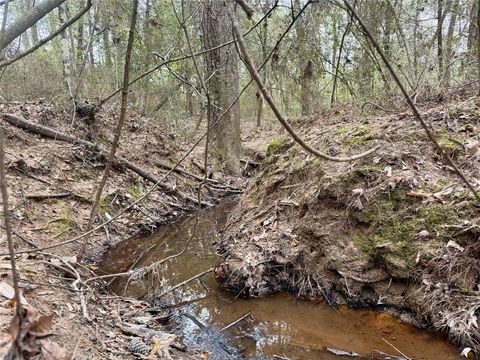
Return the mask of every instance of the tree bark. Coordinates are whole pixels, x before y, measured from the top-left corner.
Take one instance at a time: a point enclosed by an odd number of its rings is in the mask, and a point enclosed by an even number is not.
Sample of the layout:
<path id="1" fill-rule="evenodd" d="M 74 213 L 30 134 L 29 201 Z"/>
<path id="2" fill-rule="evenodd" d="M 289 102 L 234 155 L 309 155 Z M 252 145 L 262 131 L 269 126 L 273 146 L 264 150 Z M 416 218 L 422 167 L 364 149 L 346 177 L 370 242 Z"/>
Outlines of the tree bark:
<path id="1" fill-rule="evenodd" d="M 238 56 L 233 44 L 219 49 L 206 53 L 205 58 L 208 78 L 212 77 L 208 83 L 209 91 L 213 104 L 211 111 L 211 124 L 215 123 L 220 115 L 219 109 L 227 109 L 236 98 L 239 92 Z M 213 128 L 213 147 L 215 162 L 214 167 L 227 173 L 240 174 L 240 123 L 239 119 L 240 109 L 237 102 Z M 232 30 L 231 23 L 228 19 L 225 7 L 222 1 L 214 0 L 206 0 L 203 2 L 202 23 L 203 41 L 206 49 L 215 47 L 231 39 Z"/>
<path id="2" fill-rule="evenodd" d="M 57 7 L 64 3 L 67 0 L 44 0 L 19 18 L 12 24 L 7 28 L 0 44 L 0 50 L 2 50 L 7 46 L 14 40 L 23 33 L 29 28 L 36 23 L 47 14 Z"/>
<path id="3" fill-rule="evenodd" d="M 307 41 L 307 36 L 308 36 L 303 19 L 301 17 L 295 24 L 296 35 L 297 37 L 298 55 L 299 53 L 298 61 L 298 65 L 300 89 L 301 114 L 306 116 L 309 112 L 308 108 L 311 100 L 311 85 L 313 78 L 314 65 L 311 59 L 308 58 L 305 45 Z M 298 11 L 301 7 L 300 0 L 295 0 L 295 10 Z"/>
<path id="4" fill-rule="evenodd" d="M 443 82 L 444 78 L 443 70 L 444 66 L 443 61 L 443 18 L 444 20 L 443 14 L 444 10 L 443 5 L 444 0 L 437 0 L 437 53 L 438 75 L 438 79 L 441 86 L 444 86 Z"/>
<path id="5" fill-rule="evenodd" d="M 60 47 L 61 49 L 61 59 L 63 67 L 63 78 L 67 94 L 73 100 L 73 95 L 71 79 L 72 67 L 71 50 L 66 30 L 61 35 Z M 61 27 L 66 23 L 65 14 L 65 9 L 62 4 L 58 8 L 58 14 Z"/>
<path id="6" fill-rule="evenodd" d="M 457 22 L 458 13 L 459 7 L 459 0 L 454 0 L 451 10 L 451 15 L 448 28 L 447 33 L 445 48 L 445 57 L 444 55 L 445 62 L 444 66 L 445 66 L 444 82 L 447 87 L 450 85 L 451 77 L 451 71 L 454 52 L 453 49 L 454 36 L 455 26 Z"/>

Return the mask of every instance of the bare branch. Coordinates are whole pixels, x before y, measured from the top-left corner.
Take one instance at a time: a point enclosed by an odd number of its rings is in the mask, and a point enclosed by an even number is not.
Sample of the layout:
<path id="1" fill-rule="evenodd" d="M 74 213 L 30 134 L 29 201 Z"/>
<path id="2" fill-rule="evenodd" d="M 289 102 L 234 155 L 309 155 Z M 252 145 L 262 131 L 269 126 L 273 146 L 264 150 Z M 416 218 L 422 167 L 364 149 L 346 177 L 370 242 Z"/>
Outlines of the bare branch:
<path id="1" fill-rule="evenodd" d="M 2 39 L 0 43 L 0 50 L 2 50 L 10 44 L 14 40 L 29 28 L 36 23 L 47 14 L 54 9 L 66 1 L 67 0 L 45 0 L 32 8 L 28 12 L 18 19 L 11 25 L 7 28 Z"/>
<path id="2" fill-rule="evenodd" d="M 0 63 L 0 69 L 13 63 L 32 53 L 42 46 L 44 45 L 60 34 L 77 21 L 91 8 L 92 4 L 92 0 L 87 0 L 86 6 L 74 17 L 68 21 L 63 24 L 60 28 L 51 34 L 47 37 L 41 40 L 36 44 L 29 49 L 15 56 L 14 58 L 6 60 Z"/>
<path id="3" fill-rule="evenodd" d="M 161 63 L 139 75 L 130 82 L 129 85 L 130 86 L 145 77 L 150 75 L 164 66 L 175 62 L 189 59 L 195 56 L 199 56 L 219 49 L 234 43 L 234 39 L 209 49 L 202 50 L 195 53 L 173 59 L 167 60 Z M 246 36 L 259 26 L 273 11 L 277 7 L 276 3 L 263 17 L 243 35 Z M 101 107 L 104 103 L 108 101 L 112 98 L 117 94 L 121 92 L 122 88 L 118 88 L 105 98 L 99 102 L 98 106 Z"/>
<path id="4" fill-rule="evenodd" d="M 244 0 L 236 0 L 237 4 L 239 4 L 242 9 L 245 13 L 249 19 L 251 19 L 254 13 L 254 11 L 252 7 Z"/>
<path id="5" fill-rule="evenodd" d="M 269 92 L 265 87 L 261 78 L 248 52 L 242 35 L 239 29 L 238 22 L 231 2 L 228 2 L 227 9 L 232 22 L 233 31 L 234 31 L 239 48 L 243 56 L 243 59 L 251 75 L 254 80 L 279 121 L 296 142 L 307 151 L 323 159 L 336 162 L 343 162 L 352 161 L 366 156 L 377 150 L 380 146 L 377 146 L 363 153 L 348 157 L 334 157 L 313 148 L 304 142 L 304 141 L 295 131 L 277 108 Z"/>
<path id="6" fill-rule="evenodd" d="M 132 52 L 135 33 L 135 29 L 137 20 L 138 4 L 138 0 L 133 0 L 133 7 L 126 53 L 125 58 L 123 83 L 120 116 L 117 124 L 113 141 L 104 171 L 103 175 L 96 193 L 94 202 L 91 209 L 89 222 L 86 230 L 90 230 L 96 217 L 98 205 L 112 165 L 119 142 L 125 119 L 127 110 L 128 92 Z M 89 238 L 85 238 L 84 242 L 79 252 L 79 258 L 83 258 L 88 239 Z"/>

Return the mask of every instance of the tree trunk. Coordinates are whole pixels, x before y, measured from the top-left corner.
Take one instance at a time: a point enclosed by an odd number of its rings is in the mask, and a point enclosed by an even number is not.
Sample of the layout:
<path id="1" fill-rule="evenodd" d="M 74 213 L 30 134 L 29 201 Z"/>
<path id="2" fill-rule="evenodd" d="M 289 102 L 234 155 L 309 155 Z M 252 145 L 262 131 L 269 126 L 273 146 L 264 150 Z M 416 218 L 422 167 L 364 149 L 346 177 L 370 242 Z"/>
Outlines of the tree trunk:
<path id="1" fill-rule="evenodd" d="M 152 44 L 152 38 L 150 30 L 150 19 L 152 3 L 152 0 L 146 0 L 145 5 L 145 14 L 143 26 L 144 42 L 144 69 L 146 70 L 150 67 L 151 59 L 150 49 Z M 149 83 L 148 79 L 142 80 L 142 90 L 141 99 L 142 103 L 141 107 L 142 109 L 142 113 L 146 113 L 148 104 L 149 87 Z"/>
<path id="2" fill-rule="evenodd" d="M 61 53 L 61 59 L 63 67 L 63 77 L 66 90 L 69 97 L 73 98 L 72 88 L 71 83 L 71 65 L 70 46 L 68 38 L 66 32 L 62 32 L 61 37 L 60 45 Z M 61 6 L 58 7 L 58 15 L 61 26 L 65 24 L 66 19 L 65 18 L 65 10 L 62 4 Z"/>
<path id="3" fill-rule="evenodd" d="M 105 16 L 104 21 L 104 29 L 102 33 L 103 46 L 104 54 L 104 65 L 110 68 L 111 68 L 113 64 L 112 57 L 112 53 L 110 35 L 110 23 L 109 19 Z"/>
<path id="4" fill-rule="evenodd" d="M 265 60 L 267 56 L 267 50 L 268 28 L 268 18 L 265 18 L 262 28 L 260 36 L 261 43 L 262 57 Z M 261 123 L 263 112 L 263 105 L 264 107 L 263 97 L 261 91 L 257 91 L 256 96 L 256 125 L 258 129 L 261 125 Z M 266 0 L 263 7 L 263 15 L 267 14 L 270 8 L 270 1 Z M 266 85 L 268 81 L 268 74 L 267 67 L 264 67 L 263 71 L 263 80 Z"/>
<path id="5" fill-rule="evenodd" d="M 455 26 L 457 21 L 457 17 L 459 9 L 459 0 L 455 0 L 452 6 L 451 15 L 448 28 L 445 47 L 445 57 L 444 55 L 445 63 L 445 77 L 444 81 L 447 88 L 450 84 L 451 78 L 451 71 L 454 52 L 453 49 L 454 36 Z"/>
<path id="6" fill-rule="evenodd" d="M 65 2 L 67 0 L 44 0 L 15 21 L 7 28 L 0 44 L 0 50 L 2 50 L 7 46 L 14 40 L 23 33 L 29 28 L 36 23 L 47 14 L 54 9 Z"/>
<path id="7" fill-rule="evenodd" d="M 83 17 L 79 20 L 77 28 L 77 49 L 76 53 L 77 63 L 77 68 L 79 68 L 83 65 L 84 55 L 84 19 Z"/>
<path id="8" fill-rule="evenodd" d="M 296 21 L 295 26 L 298 48 L 298 63 L 300 90 L 301 114 L 306 116 L 309 112 L 308 108 L 311 100 L 311 84 L 313 77 L 313 71 L 314 63 L 307 57 L 305 45 L 308 37 L 303 18 L 301 18 Z M 301 7 L 300 0 L 295 0 L 295 10 L 299 11 Z"/>
<path id="9" fill-rule="evenodd" d="M 240 174 L 240 123 L 239 119 L 240 111 L 238 102 L 228 111 L 220 121 L 216 123 L 220 115 L 219 109 L 227 109 L 237 96 L 239 91 L 238 56 L 234 45 L 230 45 L 205 54 L 207 73 L 207 78 L 212 77 L 208 83 L 210 95 L 214 106 L 210 109 L 210 124 L 216 124 L 213 128 L 213 147 L 215 162 L 214 167 L 227 173 Z M 203 2 L 202 23 L 203 40 L 205 48 L 213 48 L 231 39 L 232 27 L 226 12 L 226 9 L 222 1 L 214 0 L 206 0 Z"/>
<path id="10" fill-rule="evenodd" d="M 39 42 L 38 28 L 37 23 L 36 23 L 32 25 L 31 30 L 32 43 L 35 44 Z M 26 9 L 30 10 L 32 7 L 34 3 L 32 0 L 27 0 L 27 4 Z"/>
<path id="11" fill-rule="evenodd" d="M 440 86 L 444 87 L 443 60 L 443 18 L 444 20 L 443 13 L 444 9 L 443 8 L 443 4 L 444 0 L 437 0 L 437 52 L 438 74 L 438 79 Z"/>

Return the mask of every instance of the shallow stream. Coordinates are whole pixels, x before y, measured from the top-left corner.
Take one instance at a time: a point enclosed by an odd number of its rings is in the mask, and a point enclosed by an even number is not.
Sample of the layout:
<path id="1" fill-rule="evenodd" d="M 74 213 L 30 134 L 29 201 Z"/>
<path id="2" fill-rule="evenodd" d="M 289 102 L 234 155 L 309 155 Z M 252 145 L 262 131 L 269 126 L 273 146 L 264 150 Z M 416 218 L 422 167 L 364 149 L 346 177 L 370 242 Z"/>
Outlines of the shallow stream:
<path id="1" fill-rule="evenodd" d="M 321 302 L 300 301 L 288 293 L 265 298 L 242 299 L 219 288 L 211 272 L 200 279 L 192 281 L 158 300 L 158 304 L 166 307 L 176 314 L 173 325 L 178 333 L 182 334 L 186 345 L 211 352 L 209 359 L 318 359 L 322 360 L 350 358 L 330 354 L 325 348 L 330 348 L 357 353 L 365 358 L 386 359 L 381 353 L 392 354 L 402 359 L 400 352 L 411 358 L 448 360 L 461 359 L 457 350 L 438 336 L 403 323 L 391 316 L 368 310 L 353 310 L 346 307 L 332 308 Z M 218 206 L 201 212 L 195 235 L 190 242 L 186 252 L 168 262 L 163 273 L 166 283 L 158 283 L 158 293 L 214 266 L 218 261 L 213 243 L 218 240 L 219 233 L 234 203 L 225 201 Z M 132 267 L 145 266 L 183 250 L 186 241 L 192 235 L 195 217 L 182 219 L 171 225 L 161 228 L 152 236 L 132 239 L 121 243 L 107 254 L 103 267 L 105 273 L 114 273 L 128 270 Z M 130 282 L 127 287 L 125 280 L 116 280 L 111 286 L 115 292 L 141 298 L 149 291 L 141 282 Z M 222 331 L 222 329 L 246 314 L 250 314 L 241 321 Z M 189 314 L 208 328 L 202 330 Z"/>

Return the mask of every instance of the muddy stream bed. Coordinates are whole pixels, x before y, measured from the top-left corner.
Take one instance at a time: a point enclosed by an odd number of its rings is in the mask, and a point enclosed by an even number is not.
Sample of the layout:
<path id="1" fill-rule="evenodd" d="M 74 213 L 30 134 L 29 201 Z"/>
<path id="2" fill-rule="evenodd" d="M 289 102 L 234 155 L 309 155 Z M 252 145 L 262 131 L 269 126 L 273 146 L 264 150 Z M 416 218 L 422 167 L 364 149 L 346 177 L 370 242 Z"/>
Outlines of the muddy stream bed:
<path id="1" fill-rule="evenodd" d="M 362 358 L 386 359 L 380 352 L 401 357 L 394 347 L 409 357 L 417 359 L 439 359 L 446 360 L 461 359 L 456 349 L 439 336 L 404 323 L 389 315 L 367 310 L 354 310 L 346 307 L 332 308 L 320 301 L 300 301 L 288 293 L 265 298 L 242 299 L 221 289 L 210 272 L 199 280 L 195 280 L 155 301 L 156 307 L 163 307 L 174 315 L 170 322 L 171 330 L 182 336 L 185 344 L 190 347 L 208 351 L 211 359 L 318 359 L 322 360 L 350 358 L 329 353 L 325 348 L 329 348 L 358 353 Z M 112 290 L 121 295 L 143 298 L 151 291 L 159 293 L 195 275 L 216 265 L 218 261 L 214 244 L 233 204 L 233 201 L 225 201 L 217 206 L 202 211 L 196 231 L 185 253 L 166 263 L 163 271 L 164 283 L 158 282 L 157 289 L 147 288 L 142 282 L 134 281 L 127 285 L 125 280 L 117 280 L 112 283 Z M 129 270 L 132 266 L 145 266 L 183 250 L 186 241 L 192 233 L 195 221 L 194 217 L 181 219 L 170 226 L 161 228 L 152 236 L 127 240 L 108 252 L 104 260 L 103 269 L 107 274 Z M 246 314 L 250 314 L 241 321 L 226 329 L 222 329 Z M 207 328 L 202 330 L 196 319 Z"/>

